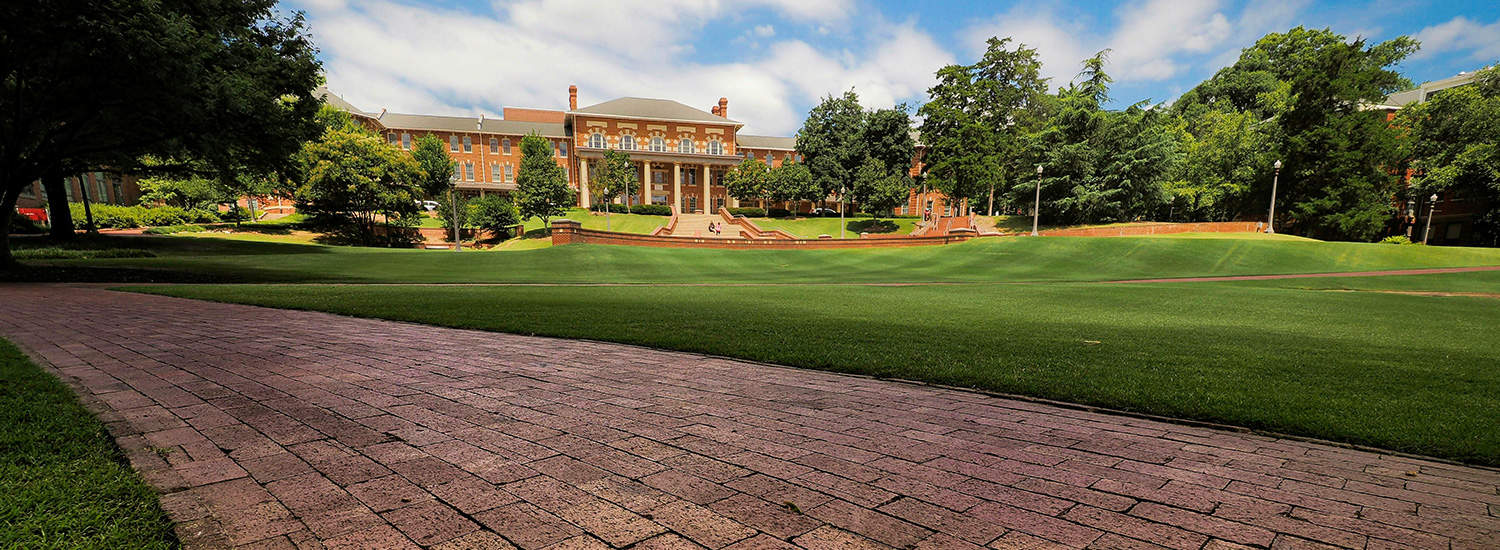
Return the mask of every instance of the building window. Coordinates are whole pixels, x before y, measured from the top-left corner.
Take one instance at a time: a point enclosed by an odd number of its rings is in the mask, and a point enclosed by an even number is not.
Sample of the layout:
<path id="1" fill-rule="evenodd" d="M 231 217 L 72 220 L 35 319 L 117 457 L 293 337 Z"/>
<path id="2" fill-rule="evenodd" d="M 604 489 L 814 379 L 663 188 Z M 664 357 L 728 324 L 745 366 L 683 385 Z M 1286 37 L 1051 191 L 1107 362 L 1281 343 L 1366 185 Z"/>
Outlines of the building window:
<path id="1" fill-rule="evenodd" d="M 657 136 L 651 138 L 650 145 L 650 151 L 657 152 L 665 152 L 666 148 L 665 147 L 664 138 Z"/>
<path id="2" fill-rule="evenodd" d="M 565 158 L 568 156 L 568 142 L 558 142 L 559 156 Z"/>
<path id="3" fill-rule="evenodd" d="M 398 138 L 397 134 L 393 133 L 389 133 L 387 137 L 390 144 L 394 147 L 398 142 Z"/>
<path id="4" fill-rule="evenodd" d="M 507 155 L 511 154 L 511 142 L 509 138 L 504 138 L 501 142 L 503 153 Z"/>
<path id="5" fill-rule="evenodd" d="M 604 134 L 597 132 L 595 132 L 590 135 L 588 143 L 590 148 L 602 149 L 606 147 Z"/>
<path id="6" fill-rule="evenodd" d="M 751 151 L 747 151 L 745 159 L 746 158 L 750 160 L 755 160 L 756 156 L 755 152 Z"/>
<path id="7" fill-rule="evenodd" d="M 452 180 L 458 180 L 461 176 L 461 166 L 457 163 L 453 163 L 453 173 Z"/>
<path id="8" fill-rule="evenodd" d="M 711 155 L 720 155 L 724 154 L 723 151 L 722 142 L 715 140 L 709 140 L 707 147 L 707 153 Z"/>
<path id="9" fill-rule="evenodd" d="M 501 178 L 500 165 L 497 163 L 491 163 L 490 168 L 491 182 L 497 183 L 501 182 Z"/>
<path id="10" fill-rule="evenodd" d="M 506 164 L 504 170 L 506 183 L 512 183 L 514 180 L 514 173 L 512 165 Z"/>
<path id="11" fill-rule="evenodd" d="M 688 210 L 691 212 L 696 211 L 697 207 L 696 196 L 688 196 Z"/>
<path id="12" fill-rule="evenodd" d="M 411 147 L 411 135 L 408 133 L 402 133 L 401 138 L 402 148 L 409 150 Z"/>
<path id="13" fill-rule="evenodd" d="M 450 152 L 459 152 L 459 139 L 456 135 L 454 136 L 450 136 Z"/>
<path id="14" fill-rule="evenodd" d="M 635 141 L 635 136 L 627 134 L 620 137 L 620 149 L 625 150 L 636 150 Z"/>
<path id="15" fill-rule="evenodd" d="M 472 153 L 472 140 L 471 136 L 463 136 L 463 152 L 468 153 Z"/>
<path id="16" fill-rule="evenodd" d="M 689 139 L 681 139 L 678 143 L 678 151 L 682 153 L 694 153 L 694 144 L 693 140 Z"/>
<path id="17" fill-rule="evenodd" d="M 465 162 L 465 181 L 475 181 L 474 166 L 473 162 Z"/>
<path id="18" fill-rule="evenodd" d="M 489 152 L 492 154 L 498 153 L 499 149 L 499 143 L 497 138 L 491 137 L 489 140 Z"/>

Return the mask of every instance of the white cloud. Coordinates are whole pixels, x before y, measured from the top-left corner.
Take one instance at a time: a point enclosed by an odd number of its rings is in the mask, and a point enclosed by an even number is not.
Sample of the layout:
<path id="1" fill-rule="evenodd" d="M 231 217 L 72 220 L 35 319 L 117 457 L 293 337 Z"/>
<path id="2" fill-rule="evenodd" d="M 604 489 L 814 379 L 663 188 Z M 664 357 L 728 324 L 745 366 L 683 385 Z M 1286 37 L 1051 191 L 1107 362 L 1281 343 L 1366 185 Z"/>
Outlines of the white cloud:
<path id="1" fill-rule="evenodd" d="M 399 0 L 372 0 L 350 3 L 333 0 L 307 0 L 313 37 L 323 52 L 330 88 L 363 109 L 452 115 L 497 114 L 500 106 L 565 109 L 567 85 L 578 84 L 580 106 L 625 96 L 670 98 L 706 110 L 722 96 L 730 99 L 730 117 L 747 123 L 749 133 L 792 133 L 816 98 L 855 87 L 868 107 L 887 106 L 898 100 L 922 96 L 938 68 L 954 58 L 914 24 L 862 23 L 863 32 L 852 48 L 828 51 L 794 39 L 775 40 L 776 30 L 769 24 L 750 29 L 760 38 L 772 40 L 762 52 L 721 64 L 696 61 L 692 41 L 709 21 L 736 16 L 754 5 L 818 27 L 843 24 L 854 15 L 851 1 L 757 0 L 663 0 L 598 3 L 579 0 L 527 0 L 479 13 L 410 5 Z"/>
<path id="2" fill-rule="evenodd" d="M 1487 25 L 1459 15 L 1451 20 L 1440 24 L 1427 27 L 1416 33 L 1415 37 L 1421 44 L 1421 49 L 1414 57 L 1419 59 L 1446 52 L 1467 52 L 1470 59 L 1482 61 L 1493 61 L 1500 57 L 1500 19 Z"/>

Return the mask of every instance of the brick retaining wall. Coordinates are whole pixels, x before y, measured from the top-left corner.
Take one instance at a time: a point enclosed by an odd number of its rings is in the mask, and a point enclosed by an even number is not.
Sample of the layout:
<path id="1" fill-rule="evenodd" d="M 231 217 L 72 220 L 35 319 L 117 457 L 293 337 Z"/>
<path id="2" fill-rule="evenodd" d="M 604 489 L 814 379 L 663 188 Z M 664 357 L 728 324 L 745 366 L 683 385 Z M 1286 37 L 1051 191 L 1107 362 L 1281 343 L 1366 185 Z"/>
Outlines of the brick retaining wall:
<path id="1" fill-rule="evenodd" d="M 1263 230 L 1262 222 L 1242 222 L 1165 223 L 1103 227 L 1050 230 L 1041 232 L 1042 236 L 1104 237 L 1112 236 L 1141 236 L 1162 234 L 1189 233 L 1257 232 Z M 1024 233 L 1014 233 L 1019 235 Z"/>
<path id="2" fill-rule="evenodd" d="M 896 247 L 938 245 L 962 242 L 975 237 L 971 234 L 960 234 L 930 237 L 839 239 L 764 239 L 744 238 L 745 232 L 741 232 L 742 238 L 702 238 L 659 236 L 582 229 L 578 222 L 570 220 L 553 221 L 551 238 L 554 245 L 577 244 L 602 244 L 678 248 L 757 249 L 862 248 Z"/>

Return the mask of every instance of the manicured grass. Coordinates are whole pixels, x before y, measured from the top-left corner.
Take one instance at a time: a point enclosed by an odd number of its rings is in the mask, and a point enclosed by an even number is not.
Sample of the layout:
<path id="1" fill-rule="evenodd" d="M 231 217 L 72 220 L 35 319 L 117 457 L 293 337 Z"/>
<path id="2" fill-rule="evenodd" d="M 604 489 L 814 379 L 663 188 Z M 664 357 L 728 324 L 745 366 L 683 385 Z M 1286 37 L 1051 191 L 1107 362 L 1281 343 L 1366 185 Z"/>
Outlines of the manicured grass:
<path id="1" fill-rule="evenodd" d="M 1084 281 L 1138 278 L 1323 272 L 1481 265 L 1500 265 L 1500 250 L 1258 239 L 1066 238 L 986 238 L 955 245 L 881 249 L 835 250 L 751 250 L 665 249 L 621 246 L 577 245 L 477 254 L 401 249 L 383 249 L 169 237 L 110 238 L 120 247 L 148 249 L 159 257 L 145 258 L 37 261 L 33 264 L 171 270 L 225 280 L 277 282 L 502 282 L 744 283 Z"/>
<path id="2" fill-rule="evenodd" d="M 174 548 L 178 546 L 171 524 L 159 505 L 156 494 L 132 471 L 101 423 L 78 404 L 70 390 L 54 377 L 38 368 L 9 343 L 0 339 L 0 495 L 0 548 Z"/>
<path id="3" fill-rule="evenodd" d="M 757 226 L 767 230 L 779 229 L 803 238 L 816 238 L 820 235 L 826 234 L 838 239 L 840 235 L 840 219 L 835 217 L 801 218 L 796 219 L 768 218 L 755 218 L 751 219 Z M 861 231 L 873 234 L 910 234 L 915 228 L 915 224 L 918 220 L 911 218 L 896 218 L 875 220 L 868 218 L 851 218 L 845 220 L 846 238 L 856 238 Z"/>
<path id="4" fill-rule="evenodd" d="M 1060 284 L 888 287 L 805 285 L 762 287 L 590 287 L 198 286 L 138 288 L 143 292 L 392 319 L 458 327 L 612 341 L 746 358 L 802 367 L 944 383 L 1299 434 L 1500 466 L 1500 369 L 1500 347 L 1494 346 L 1500 303 L 1492 299 L 1311 291 L 1222 283 L 1128 284 Z"/>
<path id="5" fill-rule="evenodd" d="M 596 214 L 584 209 L 570 209 L 564 215 L 552 218 L 552 221 L 564 218 L 579 222 L 583 229 L 605 230 L 628 233 L 647 234 L 664 225 L 671 219 L 667 216 L 613 213 L 609 214 L 608 218 L 602 213 Z M 530 218 L 524 222 L 526 231 L 538 237 L 546 237 L 538 231 L 545 228 L 540 218 Z"/>

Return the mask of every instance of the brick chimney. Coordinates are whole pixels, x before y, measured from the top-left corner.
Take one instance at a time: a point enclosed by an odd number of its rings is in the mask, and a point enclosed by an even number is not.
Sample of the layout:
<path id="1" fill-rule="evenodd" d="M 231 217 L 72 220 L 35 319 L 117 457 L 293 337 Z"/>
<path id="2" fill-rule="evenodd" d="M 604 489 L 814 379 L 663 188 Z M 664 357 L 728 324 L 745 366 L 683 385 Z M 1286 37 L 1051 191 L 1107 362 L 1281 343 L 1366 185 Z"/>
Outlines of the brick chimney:
<path id="1" fill-rule="evenodd" d="M 718 102 L 718 109 L 717 113 L 719 116 L 727 118 L 727 105 L 728 101 L 726 97 L 721 97 Z"/>
<path id="2" fill-rule="evenodd" d="M 577 85 L 569 85 L 569 110 L 577 110 Z"/>
<path id="3" fill-rule="evenodd" d="M 719 115 L 719 110 L 717 106 L 718 105 L 715 105 L 711 106 L 710 112 L 714 115 Z"/>

